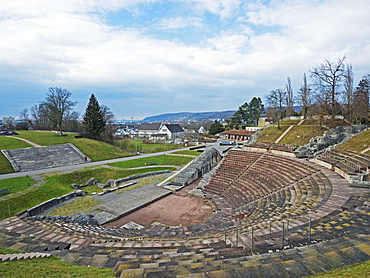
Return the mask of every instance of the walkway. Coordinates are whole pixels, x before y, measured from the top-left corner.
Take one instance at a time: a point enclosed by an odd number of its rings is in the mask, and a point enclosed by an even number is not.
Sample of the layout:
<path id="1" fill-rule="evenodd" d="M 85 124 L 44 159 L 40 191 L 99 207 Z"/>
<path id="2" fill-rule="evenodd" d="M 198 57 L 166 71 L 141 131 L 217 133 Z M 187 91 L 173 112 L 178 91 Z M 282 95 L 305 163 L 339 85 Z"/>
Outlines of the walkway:
<path id="1" fill-rule="evenodd" d="M 41 145 L 39 145 L 33 142 L 23 138 L 12 136 L 6 136 L 8 137 L 16 139 L 21 140 L 33 146 L 34 147 L 41 147 Z"/>
<path id="2" fill-rule="evenodd" d="M 179 149 L 168 151 L 154 153 L 142 154 L 138 156 L 134 156 L 112 159 L 99 161 L 89 162 L 74 165 L 51 168 L 38 170 L 24 172 L 20 172 L 4 174 L 0 175 L 0 180 L 18 177 L 38 175 L 47 173 L 58 172 L 71 172 L 88 167 L 98 166 L 102 165 L 116 162 L 127 161 L 140 158 L 147 158 L 160 155 L 165 155 L 170 154 L 177 151 L 184 150 L 188 150 L 191 148 L 190 147 Z M 217 143 L 212 144 L 208 143 L 206 147 L 219 147 Z"/>
<path id="3" fill-rule="evenodd" d="M 297 125 L 293 125 L 289 126 L 289 127 L 277 140 L 273 143 L 279 143 L 286 134 L 294 127 L 300 125 L 305 121 L 303 120 L 301 120 Z"/>

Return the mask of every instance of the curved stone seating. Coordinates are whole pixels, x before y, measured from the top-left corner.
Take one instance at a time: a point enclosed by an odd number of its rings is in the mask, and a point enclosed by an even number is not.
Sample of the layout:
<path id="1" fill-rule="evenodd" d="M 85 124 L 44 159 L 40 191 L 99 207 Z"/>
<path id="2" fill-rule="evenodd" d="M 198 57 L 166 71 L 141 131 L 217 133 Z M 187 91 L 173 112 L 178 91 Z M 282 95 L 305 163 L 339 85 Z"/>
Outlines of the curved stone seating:
<path id="1" fill-rule="evenodd" d="M 328 151 L 318 156 L 317 159 L 327 163 L 333 166 L 335 166 L 341 169 L 349 175 L 355 175 L 358 173 L 366 174 L 369 172 L 370 162 L 370 156 L 363 154 L 351 151 L 340 151 L 333 149 L 335 150 Z"/>
<path id="2" fill-rule="evenodd" d="M 163 225 L 156 225 L 140 231 L 135 231 L 62 223 L 57 224 L 45 221 L 36 221 L 31 218 L 13 218 L 0 221 L 1 246 L 29 252 L 46 251 L 76 265 L 90 265 L 114 268 L 117 277 L 141 276 L 146 277 L 190 277 L 202 275 L 206 277 L 246 277 L 250 276 L 273 277 L 300 277 L 314 274 L 370 259 L 370 238 L 368 234 L 370 191 L 365 191 L 357 197 L 355 209 L 337 210 L 349 198 L 345 194 L 349 189 L 343 179 L 330 181 L 329 177 L 336 174 L 304 162 L 267 153 L 251 154 L 248 159 L 244 159 L 245 151 L 232 151 L 217 169 L 212 181 L 205 191 L 205 197 L 211 204 L 215 214 L 203 223 L 186 227 L 170 227 Z M 308 235 L 308 217 L 312 217 L 311 245 L 306 247 Z M 240 168 L 233 177 L 225 166 L 223 162 Z M 259 255 L 252 255 L 251 236 L 252 226 L 254 230 L 254 253 Z M 240 162 L 234 163 L 226 159 L 232 156 Z M 239 220 L 234 216 L 242 213 L 247 216 Z M 281 237 L 284 225 L 286 230 L 282 241 Z M 242 166 L 241 160 L 246 161 L 245 167 Z"/>

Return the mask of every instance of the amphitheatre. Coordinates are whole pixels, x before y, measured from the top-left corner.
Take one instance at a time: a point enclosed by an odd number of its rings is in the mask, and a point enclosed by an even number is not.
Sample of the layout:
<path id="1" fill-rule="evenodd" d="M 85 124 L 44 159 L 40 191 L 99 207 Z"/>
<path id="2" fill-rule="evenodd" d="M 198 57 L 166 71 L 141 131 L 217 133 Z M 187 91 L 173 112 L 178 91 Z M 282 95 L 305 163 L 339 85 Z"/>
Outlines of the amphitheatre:
<path id="1" fill-rule="evenodd" d="M 354 143 L 369 138 L 369 131 L 366 126 L 335 126 L 319 136 L 314 135 L 306 144 L 295 145 L 290 142 L 284 143 L 284 137 L 305 122 L 301 121 L 292 125 L 276 139 L 271 140 L 272 135 L 261 131 L 242 145 L 228 146 L 220 149 L 218 143 L 199 149 L 202 153 L 174 174 L 163 171 L 161 178 L 153 173 L 153 182 L 130 191 L 115 193 L 122 186 L 133 186 L 137 179 L 113 180 L 98 185 L 108 189 L 109 193 L 93 195 L 104 202 L 86 218 L 94 219 L 98 224 L 68 221 L 46 215 L 51 206 L 58 206 L 67 199 L 83 198 L 86 184 L 74 185 L 76 190 L 64 196 L 28 209 L 0 221 L 0 246 L 30 254 L 40 253 L 60 257 L 63 261 L 76 265 L 112 269 L 115 277 L 304 277 L 350 266 L 370 260 L 370 183 L 369 178 L 370 156 L 370 145 Z M 100 181 L 92 181 L 90 186 L 95 186 Z"/>

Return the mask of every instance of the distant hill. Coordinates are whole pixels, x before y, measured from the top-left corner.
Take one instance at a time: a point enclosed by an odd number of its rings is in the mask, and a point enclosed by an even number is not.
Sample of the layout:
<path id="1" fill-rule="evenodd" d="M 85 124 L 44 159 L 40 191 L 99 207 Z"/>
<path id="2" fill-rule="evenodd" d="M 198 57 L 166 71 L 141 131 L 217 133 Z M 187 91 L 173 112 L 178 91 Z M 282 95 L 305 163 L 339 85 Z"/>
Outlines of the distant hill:
<path id="1" fill-rule="evenodd" d="M 232 116 L 236 111 L 232 110 L 234 111 L 230 111 L 208 112 L 201 112 L 197 113 L 191 112 L 167 113 L 154 116 L 147 117 L 142 120 L 142 122 L 177 122 L 198 121 L 200 122 L 207 119 L 214 120 L 218 120 L 232 117 Z"/>

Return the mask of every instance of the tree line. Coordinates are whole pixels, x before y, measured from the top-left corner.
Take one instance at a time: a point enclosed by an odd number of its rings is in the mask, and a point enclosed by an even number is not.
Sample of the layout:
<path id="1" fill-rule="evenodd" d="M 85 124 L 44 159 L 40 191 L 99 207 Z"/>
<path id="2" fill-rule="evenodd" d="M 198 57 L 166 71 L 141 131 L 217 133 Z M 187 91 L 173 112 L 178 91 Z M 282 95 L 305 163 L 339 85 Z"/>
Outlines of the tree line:
<path id="1" fill-rule="evenodd" d="M 285 88 L 281 88 L 273 90 L 266 96 L 267 109 L 266 114 L 272 118 L 275 123 L 279 123 L 279 120 L 287 116 L 298 115 L 294 110 L 294 103 L 301 108 L 300 115 L 306 118 L 316 114 L 322 118 L 329 117 L 334 119 L 336 115 L 341 115 L 348 121 L 353 124 L 368 124 L 369 112 L 370 74 L 365 74 L 355 87 L 353 71 L 351 64 L 346 63 L 346 57 L 344 56 L 335 62 L 326 59 L 323 63 L 310 70 L 311 84 L 307 80 L 306 73 L 303 74 L 303 80 L 297 95 L 294 97 L 290 78 L 288 76 Z"/>
<path id="2" fill-rule="evenodd" d="M 305 119 L 314 115 L 318 116 L 323 119 L 327 117 L 335 118 L 336 115 L 341 115 L 349 122 L 353 124 L 368 124 L 370 108 L 369 104 L 370 84 L 370 74 L 365 74 L 355 87 L 352 65 L 346 63 L 346 57 L 344 56 L 335 62 L 326 59 L 322 64 L 310 70 L 311 83 L 308 82 L 306 73 L 303 74 L 303 80 L 298 92 L 294 95 L 291 79 L 287 76 L 287 82 L 284 88 L 278 88 L 265 95 L 266 109 L 260 97 L 253 97 L 252 100 L 241 105 L 228 122 L 226 128 L 216 122 L 211 131 L 215 131 L 219 132 L 223 129 L 237 129 L 252 125 L 256 125 L 261 114 L 265 111 L 267 117 L 280 128 L 280 120 L 289 116 L 301 116 Z M 295 111 L 296 106 L 300 107 L 300 112 Z"/>
<path id="3" fill-rule="evenodd" d="M 38 130 L 57 130 L 62 137 L 64 130 L 80 131 L 86 137 L 106 141 L 112 141 L 114 132 L 112 120 L 114 119 L 114 115 L 108 106 L 100 105 L 94 94 L 91 94 L 84 114 L 82 122 L 78 121 L 79 113 L 73 110 L 77 102 L 71 101 L 72 93 L 66 89 L 58 87 L 50 87 L 46 95 L 45 100 L 32 106 L 30 110 L 31 116 L 26 108 L 20 112 L 20 118 L 24 120 L 16 129 L 28 129 L 30 128 Z"/>

